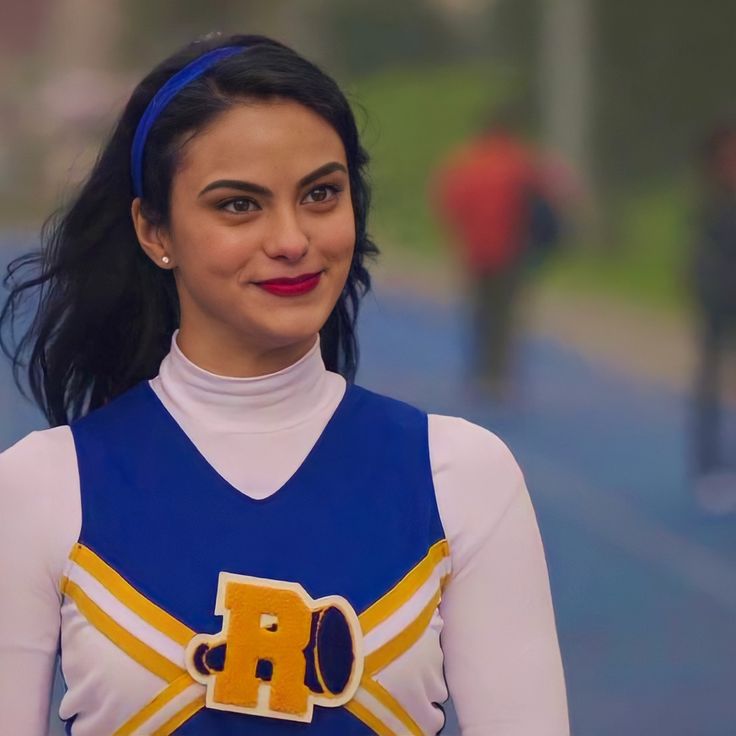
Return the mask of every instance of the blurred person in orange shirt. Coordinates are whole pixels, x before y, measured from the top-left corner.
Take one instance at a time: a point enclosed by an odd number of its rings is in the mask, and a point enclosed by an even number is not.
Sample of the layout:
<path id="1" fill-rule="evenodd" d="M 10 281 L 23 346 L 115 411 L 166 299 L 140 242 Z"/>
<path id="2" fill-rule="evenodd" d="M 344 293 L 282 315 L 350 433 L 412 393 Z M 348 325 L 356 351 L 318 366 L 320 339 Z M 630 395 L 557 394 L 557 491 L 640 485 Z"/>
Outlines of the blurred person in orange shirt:
<path id="1" fill-rule="evenodd" d="M 700 195 L 693 246 L 691 254 L 689 280 L 695 303 L 699 358 L 695 387 L 695 420 L 694 443 L 696 483 L 695 490 L 697 502 L 704 511 L 716 514 L 736 512 L 736 471 L 726 469 L 721 446 L 722 370 L 726 351 L 736 336 L 736 122 L 716 128 L 707 138 L 701 150 Z"/>
<path id="2" fill-rule="evenodd" d="M 516 132 L 512 113 L 504 112 L 494 117 L 478 137 L 467 142 L 451 153 L 436 174 L 432 189 L 432 197 L 467 274 L 473 313 L 472 321 L 473 333 L 472 379 L 476 387 L 498 399 L 508 398 L 512 379 L 517 306 L 521 288 L 532 265 L 537 265 L 559 241 L 561 226 L 559 208 L 555 202 L 551 168 L 536 149 Z"/>

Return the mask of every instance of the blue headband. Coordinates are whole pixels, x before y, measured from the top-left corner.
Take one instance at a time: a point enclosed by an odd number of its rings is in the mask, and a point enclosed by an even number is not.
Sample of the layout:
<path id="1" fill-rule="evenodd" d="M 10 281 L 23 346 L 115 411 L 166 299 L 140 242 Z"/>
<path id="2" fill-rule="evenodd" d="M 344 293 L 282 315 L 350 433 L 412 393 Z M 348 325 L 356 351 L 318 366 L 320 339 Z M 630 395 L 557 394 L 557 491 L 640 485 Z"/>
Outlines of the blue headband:
<path id="1" fill-rule="evenodd" d="M 209 68 L 220 60 L 245 50 L 246 46 L 225 46 L 206 53 L 191 62 L 176 73 L 161 87 L 149 103 L 138 124 L 133 141 L 131 153 L 131 167 L 134 196 L 142 197 L 143 191 L 143 152 L 149 132 L 156 119 L 173 98 L 180 90 L 202 74 Z"/>

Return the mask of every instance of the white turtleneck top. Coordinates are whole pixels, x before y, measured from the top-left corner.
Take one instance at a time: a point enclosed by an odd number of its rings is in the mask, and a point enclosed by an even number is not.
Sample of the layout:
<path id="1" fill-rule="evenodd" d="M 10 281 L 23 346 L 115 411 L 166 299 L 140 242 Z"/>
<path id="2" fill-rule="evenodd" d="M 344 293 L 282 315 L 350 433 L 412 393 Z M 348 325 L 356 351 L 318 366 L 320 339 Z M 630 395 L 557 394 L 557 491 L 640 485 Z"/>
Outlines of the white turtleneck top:
<path id="1" fill-rule="evenodd" d="M 430 460 L 439 513 L 450 545 L 452 572 L 440 605 L 445 678 L 458 715 L 463 736 L 566 736 L 569 732 L 565 687 L 544 554 L 532 505 L 518 464 L 502 441 L 488 430 L 457 417 L 429 415 Z M 70 428 L 65 426 L 30 434 L 0 456 L 0 615 L 0 731 L 17 736 L 45 735 L 54 665 L 61 633 L 59 582 L 81 526 L 80 486 L 75 449 Z M 253 378 L 219 377 L 196 366 L 181 353 L 174 337 L 171 348 L 151 386 L 162 403 L 214 469 L 232 485 L 261 500 L 277 491 L 303 462 L 341 400 L 347 385 L 342 377 L 325 369 L 317 342 L 303 358 L 280 372 Z M 100 722 L 91 733 L 110 734 L 115 724 Z M 94 663 L 90 663 L 89 681 L 94 681 Z"/>

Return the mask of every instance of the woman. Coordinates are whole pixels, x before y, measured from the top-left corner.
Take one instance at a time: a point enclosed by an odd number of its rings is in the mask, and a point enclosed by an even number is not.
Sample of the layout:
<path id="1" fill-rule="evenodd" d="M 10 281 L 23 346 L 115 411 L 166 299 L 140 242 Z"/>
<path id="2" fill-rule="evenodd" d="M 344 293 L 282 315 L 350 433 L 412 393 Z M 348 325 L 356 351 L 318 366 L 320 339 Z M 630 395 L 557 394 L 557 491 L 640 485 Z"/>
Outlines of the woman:
<path id="1" fill-rule="evenodd" d="M 42 287 L 38 315 L 14 354 L 16 364 L 28 349 L 30 386 L 54 428 L 30 435 L 0 456 L 0 556 L 6 592 L 0 605 L 0 707 L 8 734 L 43 734 L 58 637 L 67 691 L 59 709 L 74 734 L 437 734 L 449 685 L 465 736 L 566 734 L 568 729 L 564 685 L 543 551 L 523 476 L 508 450 L 496 436 L 459 418 L 431 415 L 352 384 L 358 358 L 354 330 L 360 297 L 371 284 L 363 261 L 376 252 L 365 231 L 368 206 L 364 153 L 348 103 L 333 81 L 290 49 L 260 36 L 236 36 L 193 43 L 158 66 L 139 84 L 83 189 L 48 237 L 42 259 L 20 262 L 3 318 L 7 324 L 28 289 Z M 40 277 L 17 278 L 22 266 L 40 264 Z"/>

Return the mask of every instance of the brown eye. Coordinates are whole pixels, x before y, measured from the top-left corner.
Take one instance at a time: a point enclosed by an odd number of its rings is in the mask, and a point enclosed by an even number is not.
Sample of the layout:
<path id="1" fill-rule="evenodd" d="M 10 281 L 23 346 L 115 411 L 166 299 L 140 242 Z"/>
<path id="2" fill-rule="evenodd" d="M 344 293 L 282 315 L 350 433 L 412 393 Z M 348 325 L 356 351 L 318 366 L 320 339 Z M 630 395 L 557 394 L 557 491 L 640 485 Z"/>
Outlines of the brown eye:
<path id="1" fill-rule="evenodd" d="M 337 196 L 337 193 L 341 191 L 341 188 L 334 185 L 325 184 L 314 188 L 307 194 L 307 198 L 311 197 L 311 202 L 306 198 L 307 203 L 321 203 L 329 201 Z"/>
<path id="2" fill-rule="evenodd" d="M 239 198 L 230 200 L 221 204 L 219 208 L 232 213 L 248 213 L 254 211 L 257 207 L 256 203 L 252 200 L 245 198 Z"/>

